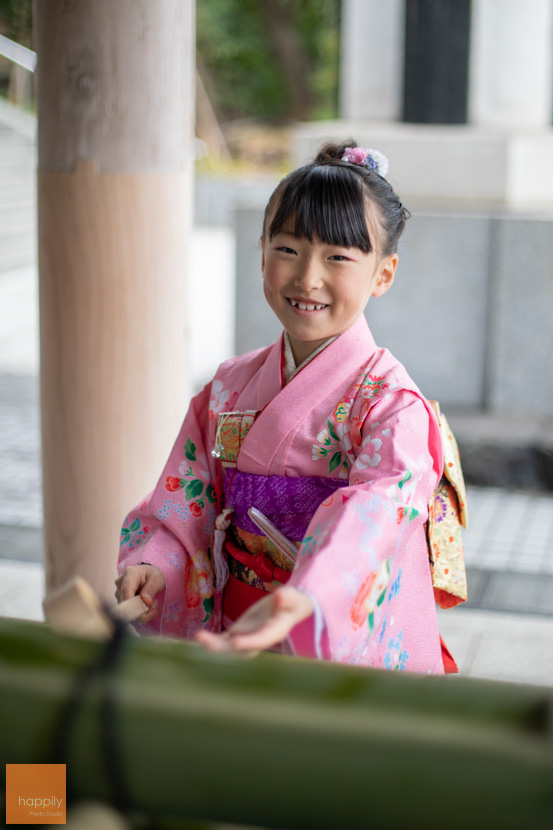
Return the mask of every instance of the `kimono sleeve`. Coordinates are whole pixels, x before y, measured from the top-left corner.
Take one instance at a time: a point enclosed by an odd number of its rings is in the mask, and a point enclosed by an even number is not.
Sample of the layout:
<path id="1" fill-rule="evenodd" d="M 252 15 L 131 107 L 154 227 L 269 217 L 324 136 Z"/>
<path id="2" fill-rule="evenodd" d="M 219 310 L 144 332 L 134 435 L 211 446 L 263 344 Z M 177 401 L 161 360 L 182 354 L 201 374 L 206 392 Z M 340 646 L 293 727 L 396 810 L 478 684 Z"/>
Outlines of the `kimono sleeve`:
<path id="1" fill-rule="evenodd" d="M 161 633 L 167 636 L 189 638 L 201 627 L 217 631 L 220 626 L 220 597 L 215 597 L 213 569 L 211 555 L 211 539 L 216 511 L 216 493 L 214 485 L 214 469 L 206 450 L 207 432 L 209 421 L 210 386 L 206 386 L 193 400 L 163 472 L 154 491 L 127 516 L 121 532 L 121 543 L 118 564 L 119 574 L 128 566 L 146 563 L 159 567 L 165 576 L 166 588 L 158 595 L 159 611 L 156 619 L 146 626 L 137 624 L 136 628 L 141 634 Z"/>
<path id="2" fill-rule="evenodd" d="M 315 614 L 292 630 L 287 645 L 297 654 L 368 666 L 433 673 L 444 673 L 425 532 L 429 502 L 440 476 L 442 456 L 437 423 L 426 402 L 413 391 L 400 389 L 374 403 L 357 439 L 355 452 L 350 450 L 351 463 L 348 485 L 338 490 L 319 506 L 303 539 L 294 571 L 288 584 L 308 593 L 314 602 Z"/>

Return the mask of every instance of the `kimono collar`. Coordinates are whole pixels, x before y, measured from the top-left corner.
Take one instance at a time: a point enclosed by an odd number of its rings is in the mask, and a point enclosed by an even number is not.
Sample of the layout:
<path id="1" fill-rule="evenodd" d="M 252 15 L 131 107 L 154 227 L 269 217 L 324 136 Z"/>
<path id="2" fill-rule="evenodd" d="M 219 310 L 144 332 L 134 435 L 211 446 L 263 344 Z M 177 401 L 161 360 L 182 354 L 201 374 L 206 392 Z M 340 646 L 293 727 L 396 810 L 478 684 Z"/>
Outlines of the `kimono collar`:
<path id="1" fill-rule="evenodd" d="M 245 389 L 235 405 L 241 411 L 248 409 L 262 410 L 243 441 L 238 459 L 238 469 L 243 472 L 259 475 L 287 475 L 287 457 L 296 432 L 313 410 L 320 406 L 324 399 L 329 399 L 329 407 L 339 401 L 345 395 L 361 372 L 365 370 L 372 359 L 377 348 L 364 316 L 362 315 L 354 325 L 325 346 L 315 361 L 311 359 L 298 376 L 282 386 L 283 336 L 271 347 L 263 366 L 255 376 L 255 382 Z"/>
<path id="2" fill-rule="evenodd" d="M 284 380 L 286 384 L 305 366 L 331 343 L 335 340 L 337 336 L 332 337 L 327 340 L 311 354 L 298 366 L 294 357 L 288 333 L 284 331 L 283 339 L 284 349 L 284 361 L 283 368 Z"/>

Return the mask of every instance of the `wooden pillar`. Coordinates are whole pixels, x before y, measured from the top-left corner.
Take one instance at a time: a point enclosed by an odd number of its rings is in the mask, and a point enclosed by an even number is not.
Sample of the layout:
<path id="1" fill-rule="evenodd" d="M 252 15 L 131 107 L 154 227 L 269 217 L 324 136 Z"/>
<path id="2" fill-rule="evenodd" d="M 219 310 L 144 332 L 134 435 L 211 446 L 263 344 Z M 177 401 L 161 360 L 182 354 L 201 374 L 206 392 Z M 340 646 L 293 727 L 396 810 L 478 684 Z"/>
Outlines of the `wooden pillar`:
<path id="1" fill-rule="evenodd" d="M 47 590 L 52 590 L 79 572 L 105 597 L 112 598 L 120 528 L 126 512 L 154 487 L 186 407 L 184 284 L 191 209 L 194 34 L 194 1 L 186 0 L 38 0 L 34 9 L 38 72 L 39 173 L 38 192 L 41 382 L 45 557 Z"/>

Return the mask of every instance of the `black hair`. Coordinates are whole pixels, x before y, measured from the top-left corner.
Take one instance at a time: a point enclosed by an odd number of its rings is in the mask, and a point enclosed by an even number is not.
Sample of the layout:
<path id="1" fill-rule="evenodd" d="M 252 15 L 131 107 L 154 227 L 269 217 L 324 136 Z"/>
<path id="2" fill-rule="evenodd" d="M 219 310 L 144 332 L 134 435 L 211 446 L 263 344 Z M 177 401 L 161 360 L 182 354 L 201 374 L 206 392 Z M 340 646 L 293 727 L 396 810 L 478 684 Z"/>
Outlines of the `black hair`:
<path id="1" fill-rule="evenodd" d="M 409 213 L 404 207 L 389 182 L 375 171 L 360 165 L 341 160 L 347 148 L 358 147 L 355 141 L 349 140 L 339 145 L 329 143 L 321 149 L 314 161 L 294 171 L 281 181 L 269 199 L 263 222 L 263 237 L 268 233 L 269 240 L 280 232 L 289 220 L 293 221 L 293 234 L 298 237 L 306 237 L 311 242 L 315 234 L 323 243 L 347 247 L 355 247 L 367 254 L 376 249 L 367 225 L 367 205 L 375 205 L 375 218 L 382 232 L 380 256 L 396 253 L 398 241 Z M 276 205 L 275 213 L 267 230 L 267 221 Z"/>

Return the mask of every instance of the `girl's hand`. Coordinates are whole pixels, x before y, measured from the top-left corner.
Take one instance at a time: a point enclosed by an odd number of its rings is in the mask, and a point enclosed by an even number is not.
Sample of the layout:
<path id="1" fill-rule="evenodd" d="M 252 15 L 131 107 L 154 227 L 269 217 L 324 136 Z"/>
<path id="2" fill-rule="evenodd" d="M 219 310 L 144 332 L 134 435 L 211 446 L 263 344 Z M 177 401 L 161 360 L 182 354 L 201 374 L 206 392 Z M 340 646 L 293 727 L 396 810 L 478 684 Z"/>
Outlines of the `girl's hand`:
<path id="1" fill-rule="evenodd" d="M 158 612 L 158 600 L 154 597 L 165 588 L 165 578 L 162 571 L 155 566 L 147 564 L 141 564 L 127 567 L 119 578 L 115 580 L 116 590 L 115 595 L 118 602 L 128 599 L 138 594 L 150 609 L 136 621 L 142 623 L 148 623 L 156 617 Z"/>
<path id="2" fill-rule="evenodd" d="M 252 656 L 283 641 L 294 626 L 310 616 L 314 610 L 313 603 L 309 596 L 294 588 L 283 586 L 255 603 L 234 623 L 228 631 L 218 634 L 205 631 L 198 632 L 195 639 L 208 650 L 220 652 L 247 652 Z"/>

